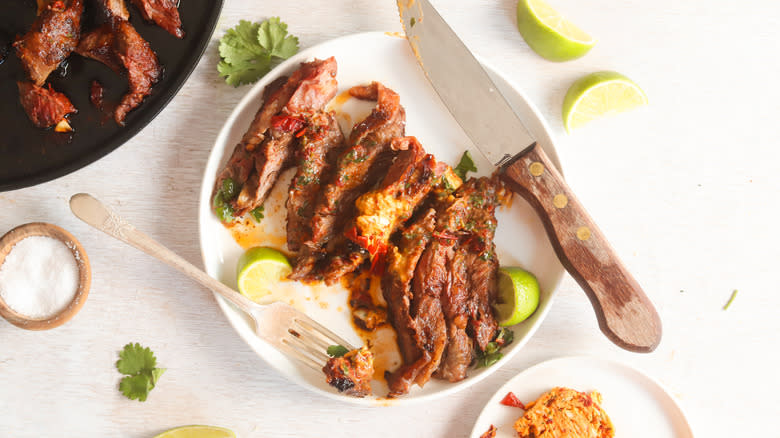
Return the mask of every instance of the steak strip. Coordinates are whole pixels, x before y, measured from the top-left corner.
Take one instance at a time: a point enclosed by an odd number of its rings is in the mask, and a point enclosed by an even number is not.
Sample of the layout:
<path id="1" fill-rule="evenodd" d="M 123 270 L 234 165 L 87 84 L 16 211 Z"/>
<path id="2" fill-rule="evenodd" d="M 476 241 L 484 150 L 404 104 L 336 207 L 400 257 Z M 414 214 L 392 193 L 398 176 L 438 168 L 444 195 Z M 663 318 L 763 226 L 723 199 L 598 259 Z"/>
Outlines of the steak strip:
<path id="1" fill-rule="evenodd" d="M 323 275 L 325 282 L 331 284 L 347 273 L 354 271 L 370 256 L 372 263 L 372 270 L 376 273 L 381 273 L 388 242 L 391 236 L 413 213 L 434 187 L 441 185 L 448 173 L 452 174 L 450 167 L 444 163 L 437 162 L 433 155 L 427 154 L 415 137 L 401 137 L 393 139 L 391 149 L 399 152 L 378 188 L 362 195 L 356 201 L 357 216 L 347 228 L 345 236 L 355 245 L 348 245 L 331 256 Z"/>
<path id="2" fill-rule="evenodd" d="M 287 246 L 290 251 L 298 252 L 305 241 L 311 238 L 311 219 L 314 213 L 315 202 L 322 187 L 322 181 L 327 180 L 333 171 L 333 165 L 344 144 L 344 139 L 334 112 L 318 112 L 309 119 L 307 127 L 300 138 L 298 150 L 296 155 L 297 163 L 297 171 L 290 184 L 289 194 L 287 202 Z"/>
<path id="3" fill-rule="evenodd" d="M 262 204 L 276 181 L 280 172 L 292 165 L 294 151 L 292 145 L 296 133 L 305 128 L 305 117 L 321 110 L 334 97 L 337 90 L 336 74 L 338 68 L 334 57 L 323 60 L 316 60 L 302 64 L 289 78 L 281 78 L 269 85 L 264 92 L 264 103 L 257 113 L 249 128 L 235 148 L 228 162 L 216 181 L 212 198 L 216 198 L 225 180 L 229 178 L 241 189 L 235 199 L 228 201 L 235 217 L 239 217 Z"/>
<path id="4" fill-rule="evenodd" d="M 50 73 L 58 67 L 60 63 L 68 57 L 77 46 L 80 36 L 81 17 L 84 9 L 82 0 L 57 0 L 39 4 L 42 9 L 28 32 L 13 44 L 24 69 L 35 85 L 39 86 L 43 85 Z"/>
<path id="5" fill-rule="evenodd" d="M 405 111 L 401 105 L 399 95 L 376 81 L 369 85 L 353 87 L 348 92 L 354 97 L 365 100 L 376 100 L 377 104 L 368 117 L 354 127 L 350 136 L 347 149 L 339 156 L 335 173 L 322 191 L 316 205 L 312 219 L 312 234 L 310 239 L 304 243 L 296 260 L 294 269 L 289 278 L 299 280 L 304 279 L 311 280 L 319 278 L 315 268 L 316 263 L 324 258 L 327 253 L 326 244 L 331 248 L 339 247 L 339 242 L 331 242 L 343 229 L 349 218 L 353 217 L 355 208 L 354 203 L 357 198 L 375 185 L 390 165 L 393 155 L 390 145 L 392 138 L 403 136 L 405 125 Z"/>
<path id="6" fill-rule="evenodd" d="M 180 39 L 184 37 L 184 33 L 181 28 L 181 20 L 177 7 L 178 1 L 174 0 L 132 0 L 133 4 L 139 9 L 144 19 L 153 22 L 172 35 Z"/>

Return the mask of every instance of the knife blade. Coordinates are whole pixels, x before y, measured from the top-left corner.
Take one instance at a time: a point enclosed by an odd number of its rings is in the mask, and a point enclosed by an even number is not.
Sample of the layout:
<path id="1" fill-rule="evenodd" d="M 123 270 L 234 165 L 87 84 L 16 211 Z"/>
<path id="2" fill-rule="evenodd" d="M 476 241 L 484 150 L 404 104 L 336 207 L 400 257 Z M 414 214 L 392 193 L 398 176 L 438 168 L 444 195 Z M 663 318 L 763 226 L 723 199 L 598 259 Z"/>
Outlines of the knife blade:
<path id="1" fill-rule="evenodd" d="M 407 38 L 418 60 L 440 98 L 478 150 L 495 166 L 500 167 L 516 155 L 533 146 L 535 140 L 495 85 L 481 65 L 428 1 L 398 0 L 398 6 Z"/>
<path id="2" fill-rule="evenodd" d="M 629 351 L 652 352 L 660 342 L 662 331 L 660 319 L 653 305 L 552 163 L 477 60 L 428 0 L 397 0 L 401 21 L 411 48 L 419 63 L 440 98 L 475 146 L 499 171 L 501 178 L 508 188 L 524 197 L 536 211 L 543 223 L 556 254 L 565 268 L 585 291 L 593 306 L 601 330 L 613 343 Z"/>

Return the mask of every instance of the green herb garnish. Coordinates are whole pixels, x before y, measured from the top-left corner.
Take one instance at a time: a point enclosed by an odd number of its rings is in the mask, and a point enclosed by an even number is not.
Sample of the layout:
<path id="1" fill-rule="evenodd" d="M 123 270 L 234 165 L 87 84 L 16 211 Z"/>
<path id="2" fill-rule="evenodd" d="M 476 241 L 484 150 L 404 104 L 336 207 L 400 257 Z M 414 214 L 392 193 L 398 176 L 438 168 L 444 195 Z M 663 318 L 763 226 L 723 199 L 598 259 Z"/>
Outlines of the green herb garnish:
<path id="1" fill-rule="evenodd" d="M 149 393 L 155 386 L 159 378 L 165 371 L 165 368 L 156 368 L 156 358 L 150 349 L 142 347 L 137 343 L 134 344 L 130 343 L 124 346 L 123 350 L 119 353 L 120 359 L 116 362 L 116 366 L 119 372 L 125 375 L 120 382 L 119 389 L 127 398 L 141 401 L 145 401 Z"/>
<path id="2" fill-rule="evenodd" d="M 465 181 L 468 172 L 478 172 L 477 168 L 473 160 L 468 151 L 465 151 L 461 158 L 459 163 L 453 170 L 455 174 Z"/>
<path id="3" fill-rule="evenodd" d="M 250 213 L 255 220 L 259 223 L 263 218 L 264 220 L 264 206 L 262 205 L 250 211 Z"/>
<path id="4" fill-rule="evenodd" d="M 217 67 L 220 75 L 224 77 L 228 85 L 238 86 L 242 84 L 253 83 L 269 72 L 273 67 L 283 60 L 297 53 L 299 43 L 297 37 L 287 34 L 287 24 L 281 22 L 279 17 L 272 17 L 260 23 L 242 20 L 233 28 L 228 30 L 220 41 L 219 50 L 221 59 Z"/>
<path id="5" fill-rule="evenodd" d="M 491 366 L 500 360 L 503 356 L 500 350 L 501 350 L 513 342 L 514 335 L 512 331 L 505 328 L 501 328 L 493 341 L 488 343 L 484 351 L 477 350 L 477 366 L 478 368 Z"/>
<path id="6" fill-rule="evenodd" d="M 329 356 L 334 357 L 341 357 L 348 353 L 349 351 L 347 348 L 341 345 L 332 345 L 328 347 L 326 351 Z"/>

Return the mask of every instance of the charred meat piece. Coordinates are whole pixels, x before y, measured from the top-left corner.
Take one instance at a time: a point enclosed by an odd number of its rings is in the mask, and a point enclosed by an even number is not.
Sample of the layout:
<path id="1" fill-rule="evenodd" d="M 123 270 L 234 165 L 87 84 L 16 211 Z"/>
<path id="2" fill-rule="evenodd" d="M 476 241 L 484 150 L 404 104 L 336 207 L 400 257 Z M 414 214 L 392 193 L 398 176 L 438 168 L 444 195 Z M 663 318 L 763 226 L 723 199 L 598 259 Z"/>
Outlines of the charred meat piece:
<path id="1" fill-rule="evenodd" d="M 386 256 L 386 269 L 382 277 L 381 286 L 391 324 L 395 328 L 397 342 L 403 359 L 403 364 L 399 369 L 385 375 L 390 390 L 389 396 L 394 397 L 406 394 L 422 369 L 431 361 L 431 355 L 427 350 L 416 319 L 412 312 L 413 295 L 412 290 L 412 281 L 419 259 L 432 238 L 432 233 L 435 227 L 435 209 L 428 209 L 423 215 L 401 233 L 398 246 L 391 245 Z"/>
<path id="2" fill-rule="evenodd" d="M 330 358 L 322 369 L 326 376 L 327 383 L 337 389 L 341 392 L 354 397 L 363 397 L 371 393 L 370 382 L 372 378 L 374 370 L 373 365 L 373 356 L 366 346 L 362 348 L 350 351 L 343 356 Z"/>
<path id="3" fill-rule="evenodd" d="M 373 186 L 385 172 L 391 161 L 393 154 L 390 145 L 393 138 L 403 136 L 405 125 L 405 111 L 401 105 L 399 95 L 376 81 L 367 86 L 352 87 L 349 92 L 352 96 L 366 100 L 377 100 L 377 105 L 369 116 L 353 128 L 347 147 L 337 160 L 336 171 L 331 180 L 322 190 L 312 218 L 312 238 L 304 244 L 295 264 L 291 279 L 312 279 L 312 269 L 317 261 L 324 257 L 326 245 L 342 230 L 348 218 L 353 216 L 355 200 Z"/>
<path id="4" fill-rule="evenodd" d="M 322 181 L 330 175 L 336 157 L 343 146 L 344 139 L 334 112 L 318 112 L 309 118 L 307 127 L 299 139 L 298 150 L 296 154 L 297 166 L 297 171 L 291 183 L 287 203 L 287 241 L 288 249 L 295 252 L 299 251 L 303 242 L 311 237 L 311 221 L 317 196 L 322 186 Z"/>
<path id="5" fill-rule="evenodd" d="M 304 64 L 288 78 L 281 78 L 268 86 L 264 93 L 264 103 L 257 113 L 249 128 L 235 148 L 226 166 L 217 178 L 213 194 L 215 213 L 221 202 L 227 206 L 235 217 L 239 217 L 262 204 L 282 171 L 294 164 L 294 150 L 292 146 L 295 135 L 307 128 L 307 117 L 322 110 L 327 102 L 335 96 L 337 90 L 336 73 L 338 68 L 334 57 L 323 60 L 315 60 Z M 221 189 L 229 179 L 239 189 L 234 199 L 222 199 Z"/>
<path id="6" fill-rule="evenodd" d="M 158 81 L 162 71 L 156 55 L 147 41 L 143 39 L 129 22 L 122 20 L 116 20 L 115 49 L 116 55 L 126 70 L 128 76 L 129 90 L 122 98 L 114 113 L 114 119 L 120 125 L 124 125 L 126 114 L 141 104 L 145 97 L 151 94 L 152 85 Z"/>
<path id="7" fill-rule="evenodd" d="M 497 327 L 491 303 L 495 302 L 497 291 L 497 276 L 498 264 L 493 241 L 496 226 L 495 209 L 498 204 L 498 192 L 502 185 L 496 178 L 471 179 L 456 191 L 451 202 L 439 215 L 435 234 L 437 238 L 427 250 L 439 252 L 436 256 L 447 273 L 447 280 L 438 275 L 430 280 L 441 290 L 440 299 L 447 323 L 448 335 L 447 347 L 437 376 L 450 381 L 458 381 L 466 377 L 466 372 L 475 355 L 474 340 L 482 352 L 495 335 Z"/>
<path id="8" fill-rule="evenodd" d="M 43 85 L 50 73 L 57 68 L 60 63 L 67 58 L 76 47 L 79 41 L 81 21 L 83 6 L 82 0 L 53 0 L 46 4 L 28 32 L 14 43 L 17 55 L 30 78 L 37 86 Z"/>
<path id="9" fill-rule="evenodd" d="M 63 94 L 52 89 L 50 85 L 47 87 L 40 87 L 30 82 L 18 82 L 17 84 L 20 96 L 20 102 L 28 116 L 35 126 L 42 128 L 47 128 L 57 125 L 59 129 L 66 131 L 71 130 L 65 116 L 77 111 L 68 98 Z"/>
<path id="10" fill-rule="evenodd" d="M 181 28 L 181 22 L 176 0 L 132 0 L 133 4 L 139 9 L 145 19 L 153 22 L 171 34 L 178 38 L 183 38 L 184 34 Z"/>
<path id="11" fill-rule="evenodd" d="M 457 179 L 447 164 L 437 162 L 433 156 L 426 153 L 415 137 L 400 137 L 392 140 L 391 149 L 399 152 L 378 188 L 360 196 L 355 203 L 357 216 L 352 225 L 347 227 L 346 236 L 354 245 L 347 245 L 332 256 L 322 275 L 326 283 L 331 284 L 343 275 L 356 269 L 370 256 L 372 263 L 372 272 L 381 273 L 390 236 L 411 216 L 416 208 L 426 197 L 434 186 L 440 185 L 448 173 Z M 458 184 L 454 181 L 446 184 Z"/>
<path id="12" fill-rule="evenodd" d="M 498 327 L 492 305 L 497 299 L 497 279 L 499 264 L 496 254 L 494 240 L 497 223 L 495 211 L 503 194 L 504 187 L 498 178 L 479 178 L 475 184 L 477 190 L 472 193 L 469 200 L 472 206 L 471 214 L 466 224 L 467 237 L 460 247 L 466 253 L 465 262 L 468 267 L 469 297 L 467 308 L 469 323 L 468 331 L 481 351 L 485 351 L 488 344 L 495 337 Z"/>
<path id="13" fill-rule="evenodd" d="M 124 0 L 96 0 L 105 19 L 109 22 L 115 17 L 126 21 L 129 20 L 129 13 Z"/>
<path id="14" fill-rule="evenodd" d="M 105 24 L 96 29 L 84 34 L 75 50 L 75 52 L 81 56 L 99 61 L 110 68 L 119 75 L 124 71 L 124 67 L 117 54 L 115 44 L 116 39 L 114 30 L 112 24 Z"/>
<path id="15" fill-rule="evenodd" d="M 155 53 L 151 48 L 148 42 L 144 40 L 130 23 L 120 18 L 112 19 L 111 24 L 105 24 L 84 36 L 76 49 L 76 53 L 82 56 L 96 60 L 104 64 L 119 74 L 123 72 L 127 73 L 129 88 L 114 111 L 114 118 L 116 123 L 123 126 L 128 113 L 140 105 L 147 96 L 151 94 L 152 87 L 160 78 L 162 70 Z"/>

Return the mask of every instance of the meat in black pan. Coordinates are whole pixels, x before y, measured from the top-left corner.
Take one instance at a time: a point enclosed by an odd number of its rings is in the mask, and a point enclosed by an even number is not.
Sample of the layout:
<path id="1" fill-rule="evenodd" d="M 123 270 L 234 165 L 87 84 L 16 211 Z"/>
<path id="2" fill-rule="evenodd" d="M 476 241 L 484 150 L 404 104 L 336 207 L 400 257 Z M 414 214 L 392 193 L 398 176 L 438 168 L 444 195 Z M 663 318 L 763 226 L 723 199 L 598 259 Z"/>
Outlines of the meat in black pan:
<path id="1" fill-rule="evenodd" d="M 129 88 L 128 92 L 124 95 L 114 113 L 114 119 L 120 125 L 124 125 L 126 115 L 141 104 L 145 97 L 151 94 L 152 87 L 160 77 L 162 70 L 155 53 L 151 48 L 148 42 L 141 37 L 130 23 L 124 20 L 115 20 L 115 40 L 114 45 L 116 55 L 124 67 L 127 73 Z"/>
<path id="2" fill-rule="evenodd" d="M 133 4 L 139 9 L 144 19 L 153 22 L 171 34 L 178 38 L 183 38 L 184 34 L 181 28 L 181 20 L 177 6 L 178 2 L 175 0 L 132 0 Z"/>
<path id="3" fill-rule="evenodd" d="M 20 98 L 20 102 L 24 109 L 28 117 L 36 127 L 43 128 L 47 128 L 58 125 L 58 130 L 67 131 L 71 131 L 70 127 L 65 118 L 68 114 L 74 113 L 77 111 L 67 96 L 52 89 L 50 85 L 47 87 L 40 87 L 31 82 L 17 82 Z"/>
<path id="4" fill-rule="evenodd" d="M 126 6 L 125 0 L 95 0 L 105 20 L 103 21 L 109 21 L 116 17 L 116 18 L 120 18 L 126 21 L 129 20 L 129 12 Z"/>
<path id="5" fill-rule="evenodd" d="M 39 86 L 43 85 L 50 73 L 57 68 L 62 61 L 66 59 L 77 46 L 80 36 L 80 30 L 83 7 L 82 0 L 53 0 L 41 5 L 43 8 L 30 29 L 26 34 L 16 40 L 13 45 L 24 69 L 35 85 Z"/>
<path id="6" fill-rule="evenodd" d="M 389 166 L 392 160 L 393 152 L 390 147 L 392 139 L 403 136 L 405 125 L 405 111 L 401 105 L 399 95 L 376 81 L 369 85 L 353 87 L 349 91 L 352 96 L 366 100 L 375 100 L 377 104 L 368 117 L 353 128 L 347 147 L 339 157 L 336 166 L 336 172 L 320 194 L 312 219 L 312 238 L 305 242 L 296 260 L 290 279 L 316 279 L 317 275 L 315 268 L 317 262 L 324 258 L 326 247 L 335 236 L 339 235 L 355 210 L 354 201 L 378 182 Z"/>

